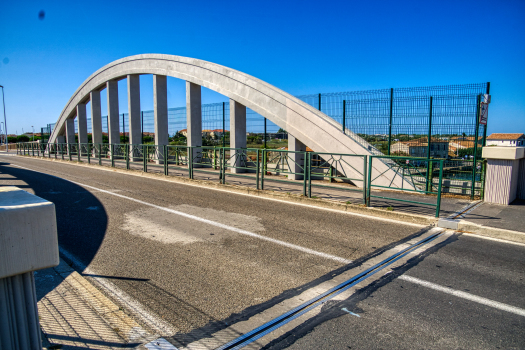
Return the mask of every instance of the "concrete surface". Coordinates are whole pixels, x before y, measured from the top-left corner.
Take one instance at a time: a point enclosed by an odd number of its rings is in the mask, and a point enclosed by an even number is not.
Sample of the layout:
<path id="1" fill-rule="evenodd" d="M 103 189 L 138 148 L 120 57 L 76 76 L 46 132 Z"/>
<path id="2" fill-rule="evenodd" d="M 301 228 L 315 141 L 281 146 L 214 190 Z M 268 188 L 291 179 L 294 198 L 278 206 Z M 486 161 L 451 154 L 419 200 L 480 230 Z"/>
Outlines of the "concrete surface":
<path id="1" fill-rule="evenodd" d="M 127 76 L 128 103 L 129 129 L 129 144 L 142 144 L 141 122 L 140 87 L 140 80 L 138 74 L 131 74 Z"/>
<path id="2" fill-rule="evenodd" d="M 246 131 L 246 107 L 239 103 L 231 99 L 230 100 L 230 148 L 246 148 L 247 144 Z M 245 166 L 244 162 L 241 162 L 242 159 L 238 156 L 236 156 L 236 151 L 232 150 L 230 153 L 230 164 L 234 167 L 238 167 Z M 233 168 L 230 170 L 234 173 L 241 173 L 245 172 L 245 169 L 239 169 Z"/>
<path id="3" fill-rule="evenodd" d="M 0 279 L 58 265 L 58 250 L 57 226 L 55 212 L 55 205 L 51 202 L 13 186 L 0 187 L 0 221 L 1 225 L 0 236 Z"/>
<path id="4" fill-rule="evenodd" d="M 163 146 L 168 144 L 168 120 L 167 81 L 167 77 L 163 75 L 153 75 L 153 93 L 154 117 L 155 145 Z"/>
<path id="5" fill-rule="evenodd" d="M 488 147 L 482 147 L 482 158 L 487 159 L 515 160 L 525 158 L 525 147 L 516 147 L 494 146 Z"/>
<path id="6" fill-rule="evenodd" d="M 119 112 L 118 89 L 118 80 L 107 80 L 105 83 L 107 95 L 108 131 L 110 144 L 120 144 L 120 117 Z M 52 134 L 53 135 L 55 131 L 60 129 L 56 124 Z M 50 136 L 50 141 L 48 142 L 53 142 Z"/>
<path id="7" fill-rule="evenodd" d="M 101 108 L 101 102 L 100 91 L 95 90 L 90 92 L 91 119 L 92 125 L 92 143 L 102 143 L 102 131 Z M 57 139 L 57 142 L 60 143 L 60 140 Z"/>
<path id="8" fill-rule="evenodd" d="M 379 283 L 366 288 L 344 301 L 333 305 L 315 320 L 288 333 L 267 349 L 439 349 L 522 349 L 525 342 L 525 317 L 428 288 L 402 279 L 406 275 L 515 307 L 525 309 L 525 278 L 524 259 L 525 247 L 492 242 L 472 237 L 461 236 L 457 241 L 450 243 L 433 253 L 392 274 Z"/>
<path id="9" fill-rule="evenodd" d="M 187 105 L 189 138 L 188 145 L 198 145 L 192 139 L 196 137 L 201 138 L 201 130 L 193 119 L 200 119 L 200 98 L 191 102 L 188 97 L 195 93 L 195 86 L 203 86 L 222 94 L 264 116 L 293 135 L 316 152 L 324 152 L 350 154 L 372 154 L 378 152 L 371 145 L 350 130 L 346 130 L 346 135 L 342 131 L 341 125 L 323 113 L 295 97 L 269 84 L 242 72 L 203 60 L 171 55 L 153 54 L 144 54 L 119 59 L 101 68 L 90 76 L 71 97 L 58 119 L 50 139 L 53 144 L 58 134 L 63 134 L 65 119 L 73 117 L 77 104 L 85 101 L 91 91 L 100 89 L 106 84 L 108 88 L 108 96 L 116 96 L 110 85 L 130 74 L 151 74 L 175 77 L 187 81 Z M 396 176 L 386 163 L 380 160 L 375 160 L 372 171 L 377 184 L 389 185 L 406 188 L 414 187 L 400 176 Z M 356 179 L 358 175 L 352 167 L 344 165 L 346 172 Z M 356 159 L 353 166 L 358 169 L 363 169 L 363 159 Z M 114 104 L 107 103 L 110 116 L 116 112 L 111 109 Z M 198 135 L 193 135 L 190 128 L 199 128 Z M 115 142 L 115 134 L 110 139 L 110 144 Z"/>

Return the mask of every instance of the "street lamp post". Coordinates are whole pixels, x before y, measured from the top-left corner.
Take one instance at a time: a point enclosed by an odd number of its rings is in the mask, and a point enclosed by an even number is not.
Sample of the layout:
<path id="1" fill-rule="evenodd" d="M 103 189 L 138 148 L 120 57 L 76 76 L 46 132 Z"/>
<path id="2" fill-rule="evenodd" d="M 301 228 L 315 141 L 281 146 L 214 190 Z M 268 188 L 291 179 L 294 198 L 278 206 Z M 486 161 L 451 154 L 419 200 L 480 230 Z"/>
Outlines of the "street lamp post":
<path id="1" fill-rule="evenodd" d="M 7 127 L 6 120 L 5 103 L 4 88 L 1 84 L 0 86 L 2 89 L 3 104 L 4 116 L 4 123 L 5 141 L 4 139 L 6 146 L 6 152 L 8 152 L 7 139 Z"/>

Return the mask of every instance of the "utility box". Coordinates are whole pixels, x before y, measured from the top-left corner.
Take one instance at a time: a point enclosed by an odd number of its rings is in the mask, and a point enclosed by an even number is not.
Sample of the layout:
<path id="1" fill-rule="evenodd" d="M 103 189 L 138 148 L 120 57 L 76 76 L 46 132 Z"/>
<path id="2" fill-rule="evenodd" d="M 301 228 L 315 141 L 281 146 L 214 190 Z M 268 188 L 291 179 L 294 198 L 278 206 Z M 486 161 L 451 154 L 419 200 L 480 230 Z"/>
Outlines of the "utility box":
<path id="1" fill-rule="evenodd" d="M 33 271 L 59 265 L 59 255 L 55 207 L 53 203 L 31 194 L 16 187 L 1 187 L 0 192 L 0 350 L 9 349 L 42 349 L 38 317 L 37 304 Z"/>

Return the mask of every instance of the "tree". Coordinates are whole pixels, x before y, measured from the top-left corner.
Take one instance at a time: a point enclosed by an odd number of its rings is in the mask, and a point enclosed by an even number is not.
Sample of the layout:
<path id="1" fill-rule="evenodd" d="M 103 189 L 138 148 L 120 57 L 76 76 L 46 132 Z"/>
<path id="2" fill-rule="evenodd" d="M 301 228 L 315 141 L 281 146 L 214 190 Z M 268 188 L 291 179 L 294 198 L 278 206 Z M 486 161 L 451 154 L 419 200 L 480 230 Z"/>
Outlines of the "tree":
<path id="1" fill-rule="evenodd" d="M 27 142 L 31 139 L 26 135 L 21 135 L 17 136 L 17 142 Z"/>
<path id="2" fill-rule="evenodd" d="M 283 130 L 285 129 L 279 128 L 280 129 L 276 132 L 280 134 L 281 133 L 287 134 L 287 131 Z"/>

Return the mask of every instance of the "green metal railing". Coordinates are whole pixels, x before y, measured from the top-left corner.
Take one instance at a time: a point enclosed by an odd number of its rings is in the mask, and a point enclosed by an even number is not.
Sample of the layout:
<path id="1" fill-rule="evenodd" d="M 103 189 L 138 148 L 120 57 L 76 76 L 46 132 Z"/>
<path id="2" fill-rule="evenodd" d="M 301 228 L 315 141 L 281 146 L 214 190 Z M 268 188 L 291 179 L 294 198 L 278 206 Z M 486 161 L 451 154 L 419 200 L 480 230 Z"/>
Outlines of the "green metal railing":
<path id="1" fill-rule="evenodd" d="M 226 177 L 254 178 L 256 188 L 264 190 L 267 181 L 297 185 L 302 185 L 302 195 L 313 198 L 313 188 L 324 188 L 335 190 L 362 192 L 362 203 L 370 207 L 372 198 L 382 199 L 435 207 L 435 216 L 439 217 L 442 189 L 444 160 L 413 157 L 391 156 L 376 156 L 264 149 L 215 147 L 207 146 L 183 146 L 136 144 L 49 144 L 42 148 L 33 143 L 17 143 L 17 155 L 41 156 L 58 159 L 91 163 L 129 169 L 139 167 L 145 172 L 162 169 L 164 175 L 169 175 L 171 170 L 187 171 L 189 179 L 194 179 L 196 172 L 216 175 L 222 184 L 226 183 Z M 397 192 L 417 193 L 436 196 L 436 202 L 410 200 L 391 196 L 372 194 L 372 188 L 380 190 L 393 190 Z M 399 176 L 401 186 L 394 184 L 394 180 L 387 186 L 377 184 L 377 179 L 383 176 L 388 171 L 394 171 L 395 177 Z M 385 169 L 381 174 L 374 166 L 379 163 Z M 316 182 L 317 179 L 328 180 L 328 184 Z M 483 162 L 479 162 L 483 169 L 479 172 L 484 173 Z M 351 183 L 361 187 L 351 187 Z"/>
<path id="2" fill-rule="evenodd" d="M 370 207 L 370 198 L 378 198 L 402 202 L 436 207 L 436 212 L 435 216 L 439 218 L 439 214 L 441 203 L 441 199 L 443 172 L 443 160 L 438 160 L 423 158 L 395 156 L 369 156 L 366 204 Z M 398 174 L 401 182 L 401 187 L 394 185 L 394 179 L 391 180 L 390 186 L 386 186 L 374 184 L 374 181 L 390 170 L 390 168 L 380 173 L 377 171 L 373 173 L 374 165 L 374 160 L 381 160 L 384 159 L 389 159 L 394 161 L 397 165 L 397 169 L 394 169 L 397 177 Z M 426 202 L 416 201 L 393 197 L 380 196 L 371 194 L 372 187 L 390 190 L 421 193 L 430 195 L 434 194 L 438 197 L 435 204 Z M 439 178 L 436 191 L 434 191 L 435 186 L 433 182 L 432 170 L 437 162 L 439 170 Z M 403 188 L 406 182 L 411 188 Z"/>

